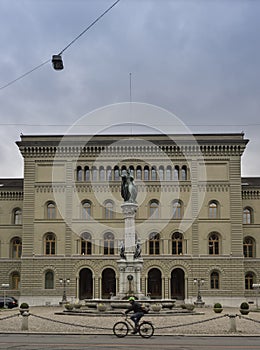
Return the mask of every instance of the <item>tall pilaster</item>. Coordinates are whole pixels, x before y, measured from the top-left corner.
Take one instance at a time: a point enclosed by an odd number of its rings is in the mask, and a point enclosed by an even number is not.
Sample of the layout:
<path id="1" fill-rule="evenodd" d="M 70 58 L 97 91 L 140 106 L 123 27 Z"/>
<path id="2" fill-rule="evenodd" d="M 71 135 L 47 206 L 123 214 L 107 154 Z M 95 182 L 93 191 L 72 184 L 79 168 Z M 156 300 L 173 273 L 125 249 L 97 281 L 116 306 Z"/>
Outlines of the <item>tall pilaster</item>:
<path id="1" fill-rule="evenodd" d="M 35 163 L 34 159 L 30 158 L 25 160 L 24 165 L 24 189 L 23 212 L 23 248 L 22 257 L 30 257 L 33 255 L 34 247 L 34 227 L 35 205 Z"/>
<path id="2" fill-rule="evenodd" d="M 192 255 L 194 256 L 198 256 L 199 254 L 199 241 L 198 222 L 198 218 L 197 220 L 199 203 L 198 196 L 199 196 L 198 191 L 198 160 L 196 159 L 197 160 L 192 160 L 191 165 L 191 181 L 192 189 L 191 196 L 192 208 L 191 212 L 192 216 Z"/>
<path id="3" fill-rule="evenodd" d="M 73 190 L 72 186 L 73 180 L 73 163 L 71 162 L 67 162 L 66 171 L 66 206 L 65 213 L 66 217 L 65 218 L 66 222 L 65 241 L 65 256 L 70 256 L 71 254 L 71 248 L 72 244 L 71 239 L 72 241 L 72 232 L 71 228 L 72 222 L 72 217 L 73 197 Z"/>
<path id="4" fill-rule="evenodd" d="M 230 210 L 231 232 L 231 240 L 232 244 L 231 251 L 233 256 L 243 256 L 243 238 L 242 215 L 242 210 L 243 212 L 242 203 L 241 184 L 240 157 L 236 156 L 231 158 L 230 163 Z"/>

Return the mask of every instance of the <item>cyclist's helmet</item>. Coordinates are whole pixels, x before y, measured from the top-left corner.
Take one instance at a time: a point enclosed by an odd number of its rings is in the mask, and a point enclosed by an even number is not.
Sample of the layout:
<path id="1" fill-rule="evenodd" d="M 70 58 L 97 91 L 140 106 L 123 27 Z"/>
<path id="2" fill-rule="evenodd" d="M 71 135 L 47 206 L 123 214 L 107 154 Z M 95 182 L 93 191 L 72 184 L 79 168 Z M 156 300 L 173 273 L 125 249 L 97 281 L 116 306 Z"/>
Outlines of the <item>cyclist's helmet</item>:
<path id="1" fill-rule="evenodd" d="M 135 301 L 135 298 L 133 297 L 129 297 L 128 301 L 131 302 Z"/>

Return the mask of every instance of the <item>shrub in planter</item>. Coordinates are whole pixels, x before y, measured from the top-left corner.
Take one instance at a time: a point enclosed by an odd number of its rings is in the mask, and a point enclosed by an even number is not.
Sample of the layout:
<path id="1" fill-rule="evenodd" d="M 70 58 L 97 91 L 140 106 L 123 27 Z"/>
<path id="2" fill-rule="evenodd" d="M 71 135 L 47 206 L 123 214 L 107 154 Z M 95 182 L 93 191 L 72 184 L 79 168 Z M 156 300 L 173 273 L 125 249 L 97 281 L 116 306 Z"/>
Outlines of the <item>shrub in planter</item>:
<path id="1" fill-rule="evenodd" d="M 151 304 L 151 307 L 152 311 L 157 312 L 158 312 L 162 309 L 162 305 L 159 303 L 154 303 L 156 304 Z"/>
<path id="2" fill-rule="evenodd" d="M 97 306 L 97 310 L 102 312 L 105 311 L 106 311 L 106 305 L 102 303 L 98 303 Z"/>
<path id="3" fill-rule="evenodd" d="M 240 306 L 240 313 L 244 315 L 247 315 L 249 312 L 249 304 L 246 302 L 242 302 Z"/>
<path id="4" fill-rule="evenodd" d="M 72 311 L 74 306 L 74 305 L 68 303 L 63 306 L 69 311 Z"/>
<path id="5" fill-rule="evenodd" d="M 184 309 L 188 310 L 189 311 L 193 311 L 195 307 L 195 305 L 191 304 L 181 304 L 181 308 Z"/>
<path id="6" fill-rule="evenodd" d="M 21 302 L 20 308 L 23 309 L 29 309 L 29 305 L 27 303 L 23 302 L 22 304 Z"/>
<path id="7" fill-rule="evenodd" d="M 76 302 L 74 305 L 75 309 L 80 309 L 82 305 L 80 302 Z"/>
<path id="8" fill-rule="evenodd" d="M 20 309 L 19 307 L 21 315 L 25 314 L 24 313 L 29 311 L 29 305 L 26 303 L 24 302 L 20 304 Z"/>
<path id="9" fill-rule="evenodd" d="M 213 309 L 215 313 L 221 313 L 223 310 L 223 308 L 221 304 L 219 303 L 215 303 Z"/>

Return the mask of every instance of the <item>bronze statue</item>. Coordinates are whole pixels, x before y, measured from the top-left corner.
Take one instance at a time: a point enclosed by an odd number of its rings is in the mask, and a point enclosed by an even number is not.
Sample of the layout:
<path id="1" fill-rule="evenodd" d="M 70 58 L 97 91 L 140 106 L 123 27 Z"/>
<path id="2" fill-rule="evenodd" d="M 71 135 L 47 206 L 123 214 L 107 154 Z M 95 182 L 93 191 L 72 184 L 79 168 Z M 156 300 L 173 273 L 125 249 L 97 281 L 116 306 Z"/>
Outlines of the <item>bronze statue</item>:
<path id="1" fill-rule="evenodd" d="M 135 203 L 136 203 L 137 191 L 136 185 L 135 185 L 134 181 L 134 177 L 131 175 L 129 170 L 126 170 L 123 175 L 121 175 L 122 180 L 121 185 L 121 195 L 124 200 L 124 202 Z"/>

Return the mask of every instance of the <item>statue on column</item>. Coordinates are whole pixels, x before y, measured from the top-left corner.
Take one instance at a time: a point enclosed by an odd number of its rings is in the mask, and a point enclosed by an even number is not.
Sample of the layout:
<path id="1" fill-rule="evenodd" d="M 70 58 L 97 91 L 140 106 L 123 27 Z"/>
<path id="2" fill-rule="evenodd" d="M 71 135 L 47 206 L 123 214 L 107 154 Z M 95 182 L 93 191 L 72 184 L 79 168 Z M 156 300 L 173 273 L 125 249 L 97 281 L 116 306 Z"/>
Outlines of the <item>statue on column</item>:
<path id="1" fill-rule="evenodd" d="M 120 243 L 119 252 L 120 250 L 120 255 L 121 259 L 126 259 L 125 252 L 125 246 L 123 241 L 121 241 Z"/>
<path id="2" fill-rule="evenodd" d="M 135 185 L 134 181 L 134 177 L 131 175 L 129 170 L 128 170 L 123 174 L 121 176 L 122 180 L 121 185 L 121 195 L 124 200 L 124 202 L 135 203 L 136 203 L 137 191 L 136 185 Z"/>
<path id="3" fill-rule="evenodd" d="M 141 245 L 139 241 L 137 241 L 135 250 L 134 257 L 136 259 L 140 257 L 141 257 Z"/>

